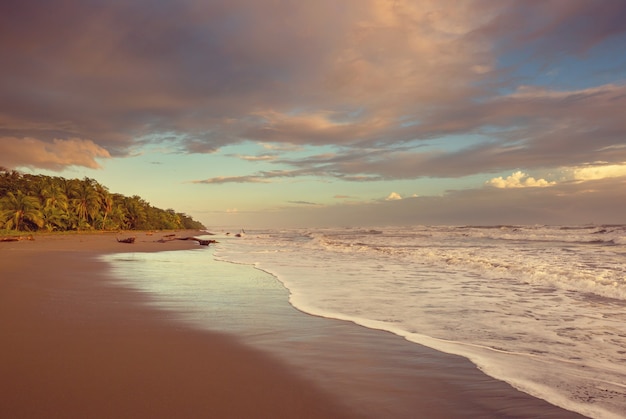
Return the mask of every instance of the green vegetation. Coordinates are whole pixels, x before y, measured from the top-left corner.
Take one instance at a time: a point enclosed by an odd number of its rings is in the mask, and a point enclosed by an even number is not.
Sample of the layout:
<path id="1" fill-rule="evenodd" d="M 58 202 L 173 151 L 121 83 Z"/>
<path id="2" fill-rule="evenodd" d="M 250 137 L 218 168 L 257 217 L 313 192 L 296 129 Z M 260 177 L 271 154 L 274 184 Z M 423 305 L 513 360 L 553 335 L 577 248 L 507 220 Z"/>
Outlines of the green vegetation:
<path id="1" fill-rule="evenodd" d="M 90 178 L 76 179 L 25 174 L 0 167 L 0 229 L 20 231 L 49 231 L 116 230 L 158 230 L 181 229 L 204 229 L 201 223 L 182 213 L 178 213 L 171 209 L 164 210 L 154 207 L 138 196 L 127 197 L 120 194 L 110 193 L 107 188 Z"/>

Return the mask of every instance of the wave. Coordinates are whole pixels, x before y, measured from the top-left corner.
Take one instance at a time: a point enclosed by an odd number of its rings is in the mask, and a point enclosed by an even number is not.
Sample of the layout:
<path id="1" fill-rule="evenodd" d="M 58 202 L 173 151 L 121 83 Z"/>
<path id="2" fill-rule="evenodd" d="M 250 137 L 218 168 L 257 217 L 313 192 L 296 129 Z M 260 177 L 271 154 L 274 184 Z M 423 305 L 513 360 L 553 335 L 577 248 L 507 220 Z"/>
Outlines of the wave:
<path id="1" fill-rule="evenodd" d="M 432 226 L 304 230 L 263 234 L 253 241 L 243 241 L 227 251 L 227 259 L 245 261 L 276 276 L 290 292 L 290 300 L 293 306 L 310 314 L 352 321 L 369 328 L 388 330 L 414 342 L 467 357 L 484 371 L 536 396 L 596 417 L 616 417 L 610 413 L 626 406 L 622 388 L 614 383 L 623 382 L 626 372 L 614 366 L 623 361 L 624 334 L 621 326 L 626 319 L 626 249 L 619 241 L 625 230 L 624 226 L 588 226 L 564 228 L 547 226 L 500 226 L 496 228 Z M 583 397 L 593 398 L 595 404 L 590 407 Z"/>

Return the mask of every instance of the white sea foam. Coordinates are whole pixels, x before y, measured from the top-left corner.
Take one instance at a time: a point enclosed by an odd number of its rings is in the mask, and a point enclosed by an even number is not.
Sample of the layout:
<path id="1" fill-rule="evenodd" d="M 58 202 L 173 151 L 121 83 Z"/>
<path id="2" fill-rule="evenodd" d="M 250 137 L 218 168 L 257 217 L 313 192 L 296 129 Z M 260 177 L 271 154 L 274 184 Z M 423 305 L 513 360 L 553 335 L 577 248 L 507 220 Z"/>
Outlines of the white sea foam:
<path id="1" fill-rule="evenodd" d="M 276 276 L 290 290 L 290 302 L 300 310 L 316 315 L 352 321 L 367 327 L 388 330 L 416 343 L 467 357 L 489 375 L 508 382 L 524 391 L 563 407 L 592 417 L 605 418 L 623 417 L 626 406 L 626 229 L 622 226 L 547 227 L 502 226 L 494 228 L 474 227 L 431 227 L 323 230 L 251 231 L 243 238 L 223 240 L 215 253 L 218 258 L 234 262 L 252 264 Z"/>

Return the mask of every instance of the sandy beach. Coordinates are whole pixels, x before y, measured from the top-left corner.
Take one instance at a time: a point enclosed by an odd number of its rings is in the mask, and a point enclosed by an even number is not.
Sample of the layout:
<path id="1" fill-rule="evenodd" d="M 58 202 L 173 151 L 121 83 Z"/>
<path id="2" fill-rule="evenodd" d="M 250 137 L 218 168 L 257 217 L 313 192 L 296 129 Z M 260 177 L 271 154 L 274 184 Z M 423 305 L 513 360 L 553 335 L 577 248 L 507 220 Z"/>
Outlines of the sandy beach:
<path id="1" fill-rule="evenodd" d="M 3 337 L 0 349 L 0 417 L 12 418 L 77 417 L 125 418 L 218 417 L 351 417 L 327 396 L 267 356 L 243 346 L 230 337 L 187 329 L 168 321 L 167 315 L 138 304 L 144 296 L 107 284 L 105 264 L 97 262 L 90 255 L 107 252 L 176 250 L 198 246 L 192 241 L 155 242 L 157 235 L 138 234 L 135 244 L 120 244 L 112 234 L 37 236 L 34 241 L 0 243 L 0 333 Z"/>
<path id="2" fill-rule="evenodd" d="M 34 241 L 0 242 L 0 330 L 3 340 L 0 350 L 0 417 L 23 418 L 54 417 L 119 417 L 312 418 L 365 417 L 363 411 L 342 402 L 339 386 L 323 387 L 295 372 L 277 358 L 243 344 L 233 336 L 193 329 L 173 320 L 170 313 L 144 304 L 147 295 L 114 284 L 107 275 L 108 265 L 93 257 L 100 254 L 118 252 L 147 252 L 196 248 L 197 242 L 180 240 L 157 242 L 167 233 L 135 233 L 135 244 L 117 243 L 115 233 L 97 234 L 37 235 Z M 406 368 L 397 359 L 410 359 L 415 373 L 396 383 L 394 391 L 415 394 L 411 409 L 417 417 L 441 418 L 468 417 L 526 417 L 571 418 L 576 415 L 519 392 L 505 384 L 489 378 L 462 359 L 425 350 L 389 335 L 369 330 L 343 322 L 332 322 L 337 334 L 344 337 L 342 350 L 337 340 L 325 338 L 315 343 L 324 354 L 343 351 L 352 344 L 386 346 L 390 360 L 384 368 Z M 177 232 L 178 236 L 192 236 L 197 232 Z"/>

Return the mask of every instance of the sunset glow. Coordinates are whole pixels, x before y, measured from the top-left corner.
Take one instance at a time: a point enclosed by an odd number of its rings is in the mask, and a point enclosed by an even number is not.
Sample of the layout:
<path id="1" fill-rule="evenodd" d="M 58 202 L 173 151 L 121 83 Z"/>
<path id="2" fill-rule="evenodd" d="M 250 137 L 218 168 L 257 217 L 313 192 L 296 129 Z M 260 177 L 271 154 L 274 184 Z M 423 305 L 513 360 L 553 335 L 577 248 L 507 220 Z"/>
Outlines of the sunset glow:
<path id="1" fill-rule="evenodd" d="M 303 2 L 174 0 L 161 2 L 141 1 L 69 2 L 49 1 L 35 7 L 27 2 L 7 1 L 0 8 L 0 50 L 4 59 L 0 71 L 0 166 L 28 173 L 95 179 L 114 192 L 141 196 L 156 206 L 184 211 L 208 226 L 286 226 L 420 224 L 512 224 L 623 223 L 626 204 L 626 54 L 626 3 L 607 0 L 497 1 L 475 0 L 360 0 Z"/>

